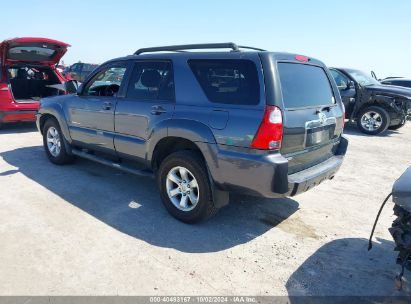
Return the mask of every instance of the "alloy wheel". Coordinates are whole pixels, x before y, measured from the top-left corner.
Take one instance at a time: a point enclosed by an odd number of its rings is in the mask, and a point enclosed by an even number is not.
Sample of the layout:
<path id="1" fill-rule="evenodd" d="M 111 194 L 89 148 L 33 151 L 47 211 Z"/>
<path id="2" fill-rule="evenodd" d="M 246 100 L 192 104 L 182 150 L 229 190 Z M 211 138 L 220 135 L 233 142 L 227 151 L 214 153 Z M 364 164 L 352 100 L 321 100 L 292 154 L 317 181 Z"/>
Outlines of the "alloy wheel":
<path id="1" fill-rule="evenodd" d="M 382 116 L 378 113 L 374 111 L 367 111 L 369 112 L 365 112 L 361 118 L 361 124 L 363 128 L 369 131 L 375 131 L 379 129 L 382 126 L 383 120 Z"/>
<path id="2" fill-rule="evenodd" d="M 54 127 L 50 127 L 47 131 L 47 146 L 50 153 L 53 157 L 58 157 L 60 153 L 61 149 L 61 143 L 60 136 L 56 128 Z"/>
<path id="3" fill-rule="evenodd" d="M 183 167 L 179 166 L 171 169 L 167 175 L 166 184 L 167 193 L 170 200 L 176 208 L 182 211 L 190 211 L 195 208 L 199 201 L 199 186 L 196 179 L 192 173 L 187 169 Z"/>

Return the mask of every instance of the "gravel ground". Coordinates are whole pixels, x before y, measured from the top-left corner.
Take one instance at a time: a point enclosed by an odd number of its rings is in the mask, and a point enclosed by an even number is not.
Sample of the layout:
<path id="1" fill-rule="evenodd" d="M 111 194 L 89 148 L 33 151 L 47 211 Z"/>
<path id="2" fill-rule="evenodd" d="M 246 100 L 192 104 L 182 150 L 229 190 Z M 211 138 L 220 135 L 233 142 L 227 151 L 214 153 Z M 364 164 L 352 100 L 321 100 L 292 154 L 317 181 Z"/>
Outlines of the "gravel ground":
<path id="1" fill-rule="evenodd" d="M 162 206 L 153 180 L 134 176 L 84 160 L 78 160 L 69 166 L 56 166 L 49 163 L 41 146 L 41 138 L 32 125 L 9 125 L 0 130 L 0 295 L 262 295 L 411 295 L 411 283 L 406 282 L 402 292 L 395 291 L 393 278 L 400 269 L 395 263 L 394 245 L 387 229 L 393 220 L 392 204 L 388 204 L 382 215 L 376 231 L 374 249 L 367 253 L 367 239 L 380 204 L 390 191 L 393 183 L 411 163 L 411 123 L 398 131 L 390 131 L 381 136 L 371 137 L 360 134 L 352 127 L 347 127 L 346 133 L 350 140 L 350 146 L 344 164 L 334 180 L 325 182 L 316 188 L 292 199 L 262 199 L 232 195 L 230 204 L 210 221 L 197 225 L 187 225 L 174 220 Z"/>

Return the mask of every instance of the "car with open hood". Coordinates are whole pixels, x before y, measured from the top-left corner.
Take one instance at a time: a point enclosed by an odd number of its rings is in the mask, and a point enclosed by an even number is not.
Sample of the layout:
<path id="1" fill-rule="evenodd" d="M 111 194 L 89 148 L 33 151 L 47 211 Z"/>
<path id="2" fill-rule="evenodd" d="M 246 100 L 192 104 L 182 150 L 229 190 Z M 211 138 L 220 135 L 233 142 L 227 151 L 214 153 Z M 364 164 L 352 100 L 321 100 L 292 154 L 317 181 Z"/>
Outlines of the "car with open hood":
<path id="1" fill-rule="evenodd" d="M 359 130 L 370 135 L 375 135 L 383 132 L 389 129 L 395 130 L 404 126 L 411 113 L 411 89 L 403 87 L 384 85 L 367 74 L 359 70 L 347 68 L 330 68 L 330 71 L 336 83 L 345 107 L 346 117 L 351 121 L 356 121 Z"/>
<path id="2" fill-rule="evenodd" d="M 46 97 L 57 95 L 64 94 L 64 84 L 66 80 L 56 67 L 70 45 L 66 43 L 46 38 L 40 38 L 26 37 L 6 40 L 0 43 L 0 125 L 7 122 L 24 121 L 35 121 L 40 99 Z"/>

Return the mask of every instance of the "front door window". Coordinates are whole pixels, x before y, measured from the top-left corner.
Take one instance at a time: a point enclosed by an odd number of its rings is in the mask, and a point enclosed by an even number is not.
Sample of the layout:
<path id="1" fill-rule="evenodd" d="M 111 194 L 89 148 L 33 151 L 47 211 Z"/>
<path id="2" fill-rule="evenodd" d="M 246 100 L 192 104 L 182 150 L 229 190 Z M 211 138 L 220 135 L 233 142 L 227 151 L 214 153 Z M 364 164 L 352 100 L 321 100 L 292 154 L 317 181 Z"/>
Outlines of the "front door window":
<path id="1" fill-rule="evenodd" d="M 102 70 L 96 75 L 93 78 L 86 86 L 83 95 L 88 96 L 96 96 L 115 97 L 119 91 L 124 75 L 126 71 L 126 66 L 121 66 L 115 65 L 117 66 L 112 66 Z"/>

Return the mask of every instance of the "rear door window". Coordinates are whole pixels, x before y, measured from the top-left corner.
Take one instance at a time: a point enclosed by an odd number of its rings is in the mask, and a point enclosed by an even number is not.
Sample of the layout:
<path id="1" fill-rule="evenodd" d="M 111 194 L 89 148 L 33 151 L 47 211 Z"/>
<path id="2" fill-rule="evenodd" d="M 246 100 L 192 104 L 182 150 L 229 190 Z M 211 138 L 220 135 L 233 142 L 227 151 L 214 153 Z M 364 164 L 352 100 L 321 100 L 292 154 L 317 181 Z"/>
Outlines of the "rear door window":
<path id="1" fill-rule="evenodd" d="M 143 61 L 139 62 L 136 62 L 130 79 L 126 96 L 129 98 L 147 100 L 163 100 L 174 101 L 174 81 L 173 77 L 172 66 L 170 62 L 162 61 Z"/>
<path id="2" fill-rule="evenodd" d="M 189 60 L 189 65 L 209 101 L 215 103 L 219 103 L 241 105 L 258 105 L 260 97 L 259 93 L 260 91 L 258 76 L 256 66 L 251 60 L 195 60 Z"/>
<path id="3" fill-rule="evenodd" d="M 311 107 L 335 104 L 334 96 L 330 82 L 323 68 L 306 64 L 288 63 L 278 63 L 278 67 L 282 92 L 284 104 L 286 108 L 294 108 Z"/>

